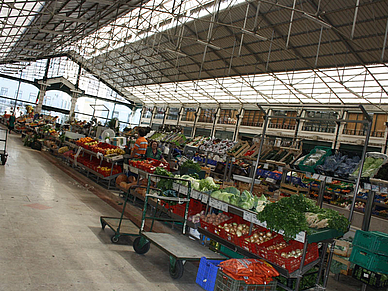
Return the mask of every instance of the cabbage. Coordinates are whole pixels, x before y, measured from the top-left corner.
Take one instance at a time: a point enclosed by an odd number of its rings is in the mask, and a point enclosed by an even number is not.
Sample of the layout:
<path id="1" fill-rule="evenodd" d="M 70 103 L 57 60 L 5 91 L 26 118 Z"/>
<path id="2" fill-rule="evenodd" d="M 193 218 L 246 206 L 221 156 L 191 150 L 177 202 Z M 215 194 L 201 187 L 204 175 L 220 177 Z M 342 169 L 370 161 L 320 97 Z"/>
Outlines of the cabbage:
<path id="1" fill-rule="evenodd" d="M 215 183 L 212 177 L 208 177 L 205 179 L 203 179 L 199 181 L 200 191 L 209 191 L 218 190 L 219 188 L 219 186 L 215 184 Z"/>
<path id="2" fill-rule="evenodd" d="M 218 199 L 221 193 L 221 191 L 219 190 L 215 190 L 217 191 L 213 191 L 211 194 L 211 198 L 212 197 L 216 199 Z"/>
<path id="3" fill-rule="evenodd" d="M 229 203 L 231 198 L 233 197 L 233 194 L 225 192 L 221 192 L 218 197 L 219 197 L 218 199 L 225 202 Z"/>
<path id="4" fill-rule="evenodd" d="M 240 201 L 246 202 L 250 200 L 251 198 L 252 200 L 252 196 L 250 192 L 246 190 L 244 190 L 241 194 L 240 199 L 242 200 Z"/>
<path id="5" fill-rule="evenodd" d="M 224 189 L 223 190 L 223 191 L 234 194 L 234 195 L 239 196 L 240 196 L 240 192 L 237 188 L 233 187 L 228 187 Z"/>
<path id="6" fill-rule="evenodd" d="M 254 200 L 255 199 L 251 198 L 247 201 L 241 201 L 237 206 L 244 209 L 248 210 L 253 208 L 254 204 Z"/>

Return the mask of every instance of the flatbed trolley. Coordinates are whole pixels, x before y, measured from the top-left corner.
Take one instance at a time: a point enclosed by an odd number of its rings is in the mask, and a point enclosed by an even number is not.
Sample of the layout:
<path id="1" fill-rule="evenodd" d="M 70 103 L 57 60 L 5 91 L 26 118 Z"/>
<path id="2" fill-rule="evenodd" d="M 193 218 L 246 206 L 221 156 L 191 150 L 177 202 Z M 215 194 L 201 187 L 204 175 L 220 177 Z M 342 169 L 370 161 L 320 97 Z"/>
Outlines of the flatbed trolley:
<path id="1" fill-rule="evenodd" d="M 118 243 L 120 236 L 139 236 L 139 227 L 134 224 L 130 219 L 124 218 L 125 209 L 129 198 L 130 191 L 138 187 L 144 187 L 146 186 L 137 185 L 132 187 L 125 192 L 123 208 L 120 217 L 114 217 L 100 216 L 100 220 L 103 231 L 107 226 L 113 230 L 115 234 L 111 238 L 112 243 Z"/>
<path id="2" fill-rule="evenodd" d="M 206 247 L 202 245 L 197 241 L 194 241 L 187 236 L 185 236 L 189 204 L 190 200 L 191 186 L 190 181 L 182 179 L 173 178 L 150 174 L 149 176 L 147 189 L 145 197 L 140 232 L 140 236 L 134 240 L 133 245 L 134 250 L 139 254 L 144 254 L 149 252 L 151 242 L 164 252 L 170 257 L 169 264 L 169 268 L 170 276 L 174 279 L 178 279 L 182 277 L 184 270 L 184 264 L 188 261 L 198 261 L 203 257 L 212 260 L 219 260 L 225 258 L 219 254 L 213 252 Z M 154 220 L 161 220 L 165 221 L 178 222 L 178 220 L 173 218 L 164 218 L 152 216 L 147 216 L 147 211 L 148 199 L 152 199 L 150 198 L 157 199 L 158 203 L 162 200 L 167 201 L 181 203 L 186 203 L 184 216 L 180 221 L 183 225 L 182 230 L 182 234 L 160 233 L 151 232 Z M 176 195 L 179 197 L 165 197 L 160 189 L 155 190 L 151 188 L 151 181 L 157 181 L 161 179 L 171 179 L 174 184 L 180 181 L 188 182 L 187 194 L 183 195 Z M 152 220 L 151 229 L 149 232 L 144 232 L 145 222 L 148 218 Z"/>
<path id="3" fill-rule="evenodd" d="M 7 155 L 6 145 L 7 147 L 8 130 L 6 129 L 0 128 L 0 158 L 2 165 L 5 165 L 7 160 L 8 154 Z"/>

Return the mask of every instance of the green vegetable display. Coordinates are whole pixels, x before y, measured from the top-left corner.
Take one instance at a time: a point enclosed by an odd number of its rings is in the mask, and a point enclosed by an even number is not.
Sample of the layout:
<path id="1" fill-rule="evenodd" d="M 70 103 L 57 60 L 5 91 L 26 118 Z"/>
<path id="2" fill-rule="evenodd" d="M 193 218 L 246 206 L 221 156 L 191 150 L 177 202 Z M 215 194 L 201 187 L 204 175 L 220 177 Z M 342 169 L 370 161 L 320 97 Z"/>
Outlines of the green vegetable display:
<path id="1" fill-rule="evenodd" d="M 218 190 L 219 188 L 219 186 L 214 182 L 213 178 L 209 177 L 205 178 L 207 179 L 203 179 L 199 181 L 199 190 L 204 192 Z"/>
<path id="2" fill-rule="evenodd" d="M 161 178 L 159 182 L 157 183 L 157 187 L 163 191 L 169 190 L 173 189 L 173 180 L 171 179 L 165 179 Z M 154 172 L 154 174 L 164 176 L 170 177 L 174 177 L 174 175 L 170 172 L 165 169 L 158 167 L 157 167 Z"/>
<path id="3" fill-rule="evenodd" d="M 296 237 L 296 234 L 302 231 L 311 232 L 305 213 L 313 213 L 318 214 L 318 218 L 328 225 L 329 228 L 333 228 L 345 232 L 347 231 L 349 223 L 347 219 L 334 210 L 326 209 L 322 209 L 317 206 L 314 201 L 304 197 L 302 194 L 296 195 L 297 194 L 283 198 L 275 203 L 266 204 L 263 210 L 257 214 L 257 218 L 261 221 L 267 221 L 267 226 L 270 230 L 277 231 L 284 230 L 284 239 L 288 240 Z"/>
<path id="4" fill-rule="evenodd" d="M 364 163 L 362 173 L 362 177 L 369 177 L 373 175 L 377 169 L 379 169 L 383 164 L 384 163 L 384 159 L 382 158 L 366 157 Z M 353 176 L 357 176 L 360 168 L 358 167 L 356 171 L 353 174 Z"/>
<path id="5" fill-rule="evenodd" d="M 201 166 L 197 163 L 196 163 L 191 160 L 188 160 L 184 162 L 181 167 L 183 168 L 187 168 L 192 169 L 197 172 L 201 172 Z"/>

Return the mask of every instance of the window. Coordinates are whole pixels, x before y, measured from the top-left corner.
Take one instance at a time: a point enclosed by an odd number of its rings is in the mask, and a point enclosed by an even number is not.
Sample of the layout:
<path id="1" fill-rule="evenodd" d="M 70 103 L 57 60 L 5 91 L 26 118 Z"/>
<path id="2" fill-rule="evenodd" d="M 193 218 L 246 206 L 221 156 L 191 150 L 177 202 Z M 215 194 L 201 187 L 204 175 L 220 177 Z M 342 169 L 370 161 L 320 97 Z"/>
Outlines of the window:
<path id="1" fill-rule="evenodd" d="M 263 112 L 256 110 L 246 110 L 244 113 L 243 119 L 242 120 L 241 125 L 246 126 L 262 127 L 263 125 L 264 120 L 264 116 Z"/>
<path id="2" fill-rule="evenodd" d="M 335 132 L 336 124 L 335 119 L 338 119 L 338 113 L 336 112 L 329 112 L 311 111 L 307 111 L 306 113 L 306 117 L 323 119 L 325 120 L 306 120 L 304 123 L 302 130 L 307 131 L 322 132 L 333 133 Z"/>
<path id="3" fill-rule="evenodd" d="M 191 137 L 192 133 L 192 129 L 194 128 L 190 127 L 183 127 L 183 134 L 187 137 Z"/>
<path id="4" fill-rule="evenodd" d="M 169 111 L 169 113 L 167 117 L 168 120 L 178 120 L 179 112 L 180 109 L 178 108 L 170 108 Z"/>
<path id="5" fill-rule="evenodd" d="M 376 137 L 384 137 L 385 131 L 387 126 L 386 125 L 387 120 L 388 116 L 387 114 L 374 114 L 373 119 L 371 134 L 371 136 Z"/>
<path id="6" fill-rule="evenodd" d="M 28 101 L 33 102 L 35 102 L 37 97 L 37 94 L 35 93 L 30 93 L 29 96 Z"/>
<path id="7" fill-rule="evenodd" d="M 164 119 L 166 109 L 161 107 L 158 107 L 156 111 L 155 116 L 154 118 L 157 119 Z"/>
<path id="8" fill-rule="evenodd" d="M 234 109 L 221 109 L 220 116 L 218 122 L 220 124 L 236 124 L 237 122 L 237 118 L 238 110 Z"/>
<path id="9" fill-rule="evenodd" d="M 3 96 L 7 96 L 8 90 L 8 88 L 6 87 L 1 87 L 0 95 Z"/>
<path id="10" fill-rule="evenodd" d="M 215 138 L 221 139 L 225 139 L 232 140 L 233 138 L 234 133 L 229 131 L 225 131 L 217 130 L 215 133 Z"/>
<path id="11" fill-rule="evenodd" d="M 274 110 L 273 109 L 272 115 L 277 117 L 271 118 L 269 124 L 269 128 L 292 129 L 291 130 L 295 129 L 296 119 L 284 118 L 281 117 L 296 117 L 298 112 L 294 111 Z"/>
<path id="12" fill-rule="evenodd" d="M 17 91 L 16 89 L 15 94 L 15 98 L 18 99 L 22 99 L 22 90 Z"/>
<path id="13" fill-rule="evenodd" d="M 367 124 L 363 123 L 362 123 L 349 122 L 345 124 L 343 132 L 344 134 L 353 135 L 358 135 L 362 136 L 366 135 L 367 128 Z M 352 120 L 365 120 L 365 118 L 363 114 L 361 113 L 348 113 L 348 115 L 347 119 Z"/>
<path id="14" fill-rule="evenodd" d="M 195 117 L 196 109 L 194 108 L 184 108 L 182 117 L 182 121 L 195 121 Z"/>
<path id="15" fill-rule="evenodd" d="M 196 128 L 195 137 L 197 136 L 201 136 L 210 137 L 211 131 L 210 129 L 198 128 Z"/>
<path id="16" fill-rule="evenodd" d="M 201 112 L 199 117 L 198 122 L 211 123 L 214 121 L 216 109 L 201 109 Z"/>

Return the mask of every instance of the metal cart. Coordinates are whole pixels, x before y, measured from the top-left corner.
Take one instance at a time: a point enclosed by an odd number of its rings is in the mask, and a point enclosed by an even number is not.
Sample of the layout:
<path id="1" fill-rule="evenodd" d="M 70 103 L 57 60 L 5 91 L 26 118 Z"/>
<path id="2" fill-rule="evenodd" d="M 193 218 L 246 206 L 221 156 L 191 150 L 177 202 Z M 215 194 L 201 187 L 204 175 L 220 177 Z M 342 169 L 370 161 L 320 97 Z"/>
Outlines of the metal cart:
<path id="1" fill-rule="evenodd" d="M 6 150 L 8 134 L 8 130 L 6 129 L 0 128 L 0 157 L 2 165 L 5 165 L 7 160 L 8 155 Z"/>
<path id="2" fill-rule="evenodd" d="M 185 235 L 191 189 L 190 181 L 182 179 L 173 178 L 150 174 L 149 176 L 147 190 L 145 197 L 140 233 L 140 237 L 136 238 L 133 243 L 134 250 L 139 254 L 144 254 L 148 252 L 150 248 L 150 243 L 152 243 L 164 252 L 170 257 L 169 264 L 169 268 L 170 276 L 174 279 L 178 279 L 182 277 L 184 270 L 184 266 L 187 261 L 198 261 L 203 257 L 213 260 L 225 259 L 224 257 L 211 251 L 206 247 L 202 245 L 197 241 L 193 241 Z M 160 200 L 181 203 L 186 203 L 184 214 L 184 216 L 180 221 L 182 224 L 182 234 L 160 233 L 156 233 L 152 232 L 152 227 L 155 220 L 160 220 L 174 222 L 178 222 L 178 220 L 174 218 L 165 218 L 153 216 L 147 216 L 147 207 L 149 199 L 156 199 L 159 204 Z M 179 194 L 175 197 L 165 197 L 160 189 L 155 190 L 151 188 L 151 181 L 157 181 L 160 179 L 172 179 L 174 184 L 179 181 L 183 181 L 188 183 L 187 192 L 185 195 Z M 144 231 L 145 225 L 145 221 L 148 219 L 152 220 L 150 231 Z M 180 195 L 184 197 L 179 197 Z"/>
<path id="3" fill-rule="evenodd" d="M 140 185 L 138 186 L 134 186 L 125 192 L 123 208 L 120 217 L 112 217 L 100 216 L 100 220 L 103 231 L 107 226 L 113 230 L 115 234 L 111 237 L 111 241 L 118 244 L 120 236 L 139 236 L 139 229 L 130 219 L 124 218 L 125 208 L 129 197 L 130 191 L 138 187 L 145 187 Z"/>

